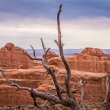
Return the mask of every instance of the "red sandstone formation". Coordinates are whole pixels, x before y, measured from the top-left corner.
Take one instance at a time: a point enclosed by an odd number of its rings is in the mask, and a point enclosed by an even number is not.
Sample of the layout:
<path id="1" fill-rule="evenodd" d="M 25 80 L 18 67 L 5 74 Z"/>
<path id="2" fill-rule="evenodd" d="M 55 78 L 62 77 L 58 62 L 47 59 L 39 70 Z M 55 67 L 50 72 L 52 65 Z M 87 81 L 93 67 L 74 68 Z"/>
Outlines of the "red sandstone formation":
<path id="1" fill-rule="evenodd" d="M 28 68 L 40 65 L 40 64 L 36 62 L 36 63 L 34 62 L 28 57 L 27 56 L 24 52 L 24 50 L 18 47 L 17 47 L 12 43 L 7 43 L 5 46 L 0 49 L 0 67 L 3 68 Z M 50 50 L 47 54 L 47 60 L 51 59 L 52 58 L 57 57 L 59 56 L 55 53 L 51 51 Z"/>
<path id="2" fill-rule="evenodd" d="M 47 59 L 48 60 L 55 57 L 59 57 L 58 56 L 55 52 L 51 51 L 50 50 L 47 54 L 46 60 Z"/>
<path id="3" fill-rule="evenodd" d="M 15 45 L 11 43 L 7 43 L 5 46 L 0 49 L 0 67 L 3 68 L 28 68 L 32 67 L 36 65 L 40 65 L 38 63 L 34 63 L 30 58 L 28 58 L 24 52 L 24 50 L 18 47 L 14 46 Z"/>
<path id="4" fill-rule="evenodd" d="M 99 56 L 100 57 L 104 55 L 104 53 L 101 49 L 95 48 L 85 48 L 81 53 L 81 54 L 93 56 Z"/>
<path id="5" fill-rule="evenodd" d="M 72 55 L 65 58 L 68 60 L 68 61 L 70 65 L 71 69 L 83 71 L 94 72 L 110 72 L 110 56 L 103 53 L 102 50 L 95 48 L 87 48 L 85 49 L 79 54 Z M 54 58 L 53 58 L 48 61 L 48 64 L 58 66 L 59 68 L 63 68 L 64 67 L 62 62 L 60 58 L 58 57 Z"/>
<path id="6" fill-rule="evenodd" d="M 106 74 L 104 73 L 94 73 L 86 72 L 76 71 L 72 70 L 71 79 L 71 86 L 75 86 L 76 89 L 79 89 L 79 80 L 83 78 L 87 80 L 87 82 L 85 86 L 85 101 L 89 103 L 96 102 L 103 102 L 105 97 L 105 78 Z M 14 70 L 9 69 L 6 70 L 7 76 L 12 80 L 14 80 L 19 84 L 23 86 L 28 86 L 34 88 L 35 88 L 39 91 L 43 91 L 44 92 L 48 91 L 48 88 L 54 88 L 53 82 L 51 77 L 47 73 L 43 67 L 38 68 L 40 69 L 12 69 Z M 9 105 L 24 105 L 33 104 L 32 98 L 29 96 L 31 95 L 26 92 L 20 91 L 16 91 L 16 89 L 12 87 L 5 85 L 4 80 L 3 81 L 1 74 L 0 76 L 0 99 L 1 101 L 0 106 Z M 63 88 L 64 84 L 65 76 L 66 72 L 64 69 L 60 69 L 56 68 L 57 74 L 56 75 L 59 83 Z M 75 95 L 80 101 L 80 93 L 79 93 Z"/>
<path id="7" fill-rule="evenodd" d="M 110 57 L 106 55 L 98 56 L 87 54 L 84 51 L 83 53 L 66 57 L 66 58 L 68 61 L 72 70 L 71 79 L 71 86 L 75 85 L 77 89 L 78 88 L 79 89 L 78 83 L 82 77 L 86 79 L 87 81 L 87 83 L 85 87 L 85 101 L 88 102 L 103 102 L 105 97 L 105 78 L 106 74 L 104 73 L 99 73 L 85 72 L 81 72 L 84 71 L 103 72 L 108 71 L 107 68 L 109 67 L 110 63 L 109 64 L 110 58 Z M 23 86 L 28 86 L 33 88 L 37 88 L 37 90 L 43 91 L 47 91 L 48 88 L 54 88 L 54 86 L 51 78 L 47 73 L 45 69 L 40 65 L 41 66 L 36 66 L 32 69 L 7 69 L 6 71 L 9 78 L 9 79 L 14 80 L 18 83 Z M 2 103 L 1 101 L 0 106 L 9 105 L 13 105 L 17 104 L 21 105 L 21 104 L 25 105 L 29 104 L 33 104 L 32 99 L 28 93 L 20 91 L 17 92 L 15 89 L 5 85 L 1 75 L 0 76 L 0 100 L 2 100 Z M 54 69 L 55 67 L 56 74 L 59 84 L 63 86 L 64 85 L 65 75 L 65 70 L 61 68 L 63 68 L 63 64 L 60 58 L 59 57 L 55 57 L 53 58 L 49 58 L 48 63 L 56 66 L 52 66 Z M 14 52 L 16 52 L 15 55 L 16 57 L 17 53 L 23 56 L 19 58 L 17 55 L 17 59 L 19 59 L 19 61 L 20 63 L 17 64 L 22 64 L 20 61 L 21 61 L 20 58 L 21 58 L 23 62 L 25 57 L 23 50 L 19 48 L 17 48 L 12 44 L 10 46 L 9 44 L 0 50 L 0 57 L 1 55 L 3 56 L 3 52 L 8 53 L 7 55 L 7 57 L 5 53 L 4 56 L 6 56 L 5 59 L 4 59 L 6 67 L 7 67 L 8 62 L 7 64 L 6 61 L 10 61 L 9 58 L 8 54 L 10 55 L 11 53 L 14 57 Z M 79 93 L 75 96 L 79 99 L 80 99 L 80 95 Z M 82 70 L 80 71 L 74 71 L 73 69 Z M 1 56 L 0 59 L 2 62 L 3 58 Z M 31 60 L 27 58 L 29 62 Z M 12 68 L 11 65 L 10 68 Z"/>

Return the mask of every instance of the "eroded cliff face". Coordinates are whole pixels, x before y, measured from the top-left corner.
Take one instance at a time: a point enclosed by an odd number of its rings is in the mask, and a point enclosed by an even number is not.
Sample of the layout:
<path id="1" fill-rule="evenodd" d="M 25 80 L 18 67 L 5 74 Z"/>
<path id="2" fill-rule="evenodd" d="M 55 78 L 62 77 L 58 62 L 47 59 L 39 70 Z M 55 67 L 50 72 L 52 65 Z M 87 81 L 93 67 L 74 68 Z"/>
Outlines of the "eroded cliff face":
<path id="1" fill-rule="evenodd" d="M 45 70 L 45 69 L 42 68 L 44 67 L 38 67 L 40 68 L 32 69 L 7 69 L 5 70 L 6 74 L 9 78 L 9 79 L 13 81 L 13 80 L 20 85 L 24 86 L 33 87 L 31 88 L 36 88 L 40 85 L 42 85 L 44 79 L 45 80 L 47 78 L 47 74 Z M 8 85 L 7 84 L 3 78 L 1 74 L 0 75 L 0 106 L 11 105 L 22 105 L 33 104 L 33 101 L 29 93 L 25 91 L 16 91 L 16 88 L 12 87 Z"/>
<path id="2" fill-rule="evenodd" d="M 71 69 L 83 71 L 94 72 L 110 72 L 110 56 L 103 53 L 103 51 L 99 49 L 95 48 L 87 48 L 85 49 L 79 54 L 72 55 L 67 57 L 66 58 L 71 68 Z M 53 58 L 48 61 L 48 64 L 57 66 L 61 68 L 64 68 L 63 64 L 60 58 L 58 57 L 54 58 Z"/>
<path id="3" fill-rule="evenodd" d="M 32 67 L 36 65 L 40 65 L 36 62 L 35 64 L 30 58 L 28 58 L 24 52 L 24 50 L 18 47 L 17 47 L 12 43 L 7 43 L 5 46 L 0 49 L 0 67 L 3 68 L 28 68 Z"/>
<path id="4" fill-rule="evenodd" d="M 84 98 L 85 102 L 89 103 L 96 102 L 103 102 L 105 98 L 106 90 L 105 86 L 107 85 L 105 83 L 106 73 L 104 72 L 109 71 L 110 60 L 110 56 L 104 54 L 101 50 L 93 49 L 89 49 L 87 48 L 79 54 L 72 55 L 67 57 L 66 58 L 70 65 L 72 74 L 71 75 L 71 87 L 75 86 L 75 88 L 80 90 L 79 81 L 83 78 L 88 81 L 87 82 L 85 86 L 85 96 Z M 42 65 L 39 65 L 39 63 L 36 67 L 31 60 L 24 54 L 23 50 L 17 47 L 16 47 L 12 44 L 8 44 L 0 50 L 0 60 L 2 61 L 2 65 L 1 66 L 5 68 L 17 68 L 15 69 L 6 69 L 6 74 L 9 78 L 10 80 L 14 80 L 19 84 L 23 86 L 28 86 L 34 88 L 35 88 L 39 91 L 44 92 L 48 91 L 48 88 L 54 88 L 54 85 L 52 79 L 45 69 L 44 69 Z M 24 91 L 16 91 L 16 89 L 7 85 L 3 78 L 1 74 L 0 75 L 0 102 L 1 100 L 0 106 L 9 105 L 22 105 L 33 104 L 32 97 L 31 99 L 30 94 Z M 48 54 L 48 64 L 54 68 L 55 69 L 55 73 L 59 84 L 63 87 L 65 82 L 65 76 L 66 72 L 64 68 L 63 64 L 61 60 L 58 56 L 53 53 L 52 54 Z M 19 69 L 19 66 L 22 64 L 26 65 L 30 68 L 26 69 Z M 75 95 L 80 102 L 80 92 Z M 24 59 L 26 59 L 26 62 L 24 62 Z M 85 72 L 85 71 L 89 71 L 90 72 Z M 13 55 L 12 56 L 12 57 L 9 56 Z M 28 60 L 29 64 L 27 62 Z"/>
<path id="5" fill-rule="evenodd" d="M 88 72 L 76 71 L 72 70 L 71 79 L 71 84 L 70 82 L 71 87 L 74 87 L 80 91 L 79 81 L 83 78 L 84 79 L 87 81 L 84 88 L 85 88 L 85 92 L 84 101 L 87 103 L 103 102 L 105 98 L 106 91 L 105 86 L 106 85 L 105 82 L 106 74 L 104 73 L 98 73 Z M 54 89 L 54 85 L 51 77 L 42 66 L 41 67 L 34 69 L 7 69 L 6 71 L 6 75 L 10 78 L 8 79 L 13 80 L 19 84 L 23 86 L 27 86 L 30 87 L 38 89 L 36 90 L 38 91 L 46 93 L 48 91 L 48 87 L 50 89 Z M 29 93 L 25 91 L 16 91 L 16 89 L 7 85 L 0 73 L 0 102 L 1 100 L 0 106 L 11 105 L 24 105 L 33 104 L 32 98 L 31 97 Z M 60 69 L 56 67 L 53 66 L 56 72 L 55 72 L 58 82 L 59 83 L 61 87 L 65 88 L 65 76 L 66 72 L 65 69 Z M 80 92 L 79 92 L 75 94 L 76 98 L 80 101 Z M 42 100 L 37 99 L 38 102 L 42 102 Z"/>

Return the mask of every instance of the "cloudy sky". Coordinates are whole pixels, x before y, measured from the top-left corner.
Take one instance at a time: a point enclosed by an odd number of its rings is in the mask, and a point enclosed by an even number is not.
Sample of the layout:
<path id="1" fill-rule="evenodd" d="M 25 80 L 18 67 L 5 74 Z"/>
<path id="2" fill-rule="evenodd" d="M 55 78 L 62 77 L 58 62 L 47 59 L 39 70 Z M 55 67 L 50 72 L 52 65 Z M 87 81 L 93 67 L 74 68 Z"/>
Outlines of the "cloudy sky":
<path id="1" fill-rule="evenodd" d="M 82 48 L 89 47 L 106 48 L 110 48 L 110 0 L 0 0 L 0 47 L 4 46 L 7 42 L 12 42 L 19 46 L 23 48 L 30 48 L 29 45 L 31 44 L 36 48 L 41 48 L 41 45 L 40 38 L 43 38 L 46 46 L 49 47 L 53 48 L 57 48 L 56 44 L 54 42 L 55 39 L 57 39 L 57 34 L 56 15 L 59 4 L 62 3 L 63 5 L 61 16 L 61 26 L 62 34 L 63 38 L 62 39 L 65 45 L 64 48 Z"/>

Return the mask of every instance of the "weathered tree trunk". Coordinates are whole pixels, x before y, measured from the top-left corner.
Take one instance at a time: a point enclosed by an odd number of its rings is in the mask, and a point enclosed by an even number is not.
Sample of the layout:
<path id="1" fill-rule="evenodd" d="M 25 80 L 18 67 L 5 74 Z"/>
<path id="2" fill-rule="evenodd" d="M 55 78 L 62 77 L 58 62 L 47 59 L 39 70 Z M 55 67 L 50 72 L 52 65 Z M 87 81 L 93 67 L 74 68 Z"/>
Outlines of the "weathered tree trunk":
<path id="1" fill-rule="evenodd" d="M 105 98 L 106 110 L 110 110 L 110 77 L 109 72 L 106 78 L 106 97 Z"/>
<path id="2" fill-rule="evenodd" d="M 84 88 L 86 81 L 87 80 L 81 79 L 80 82 L 80 88 L 81 98 L 82 110 L 86 110 L 85 109 L 84 97 L 85 91 L 84 93 Z"/>

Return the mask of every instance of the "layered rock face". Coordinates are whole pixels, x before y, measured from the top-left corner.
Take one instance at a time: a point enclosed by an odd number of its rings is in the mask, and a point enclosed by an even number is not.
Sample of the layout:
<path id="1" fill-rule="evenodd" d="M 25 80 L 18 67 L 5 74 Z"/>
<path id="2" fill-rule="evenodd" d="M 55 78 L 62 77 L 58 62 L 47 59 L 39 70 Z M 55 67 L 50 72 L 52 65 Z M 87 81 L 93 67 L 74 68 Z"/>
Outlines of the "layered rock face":
<path id="1" fill-rule="evenodd" d="M 83 71 L 94 72 L 110 72 L 110 56 L 103 53 L 102 50 L 95 48 L 87 48 L 85 49 L 79 54 L 72 55 L 67 57 L 66 58 L 70 65 L 71 69 Z M 60 58 L 58 56 L 57 58 L 53 58 L 48 61 L 48 64 L 57 66 L 62 68 L 63 67 L 64 67 L 62 62 Z"/>
<path id="2" fill-rule="evenodd" d="M 13 81 L 13 80 L 20 85 L 24 86 L 33 87 L 31 88 L 36 88 L 43 83 L 43 79 L 44 81 L 47 77 L 47 74 L 45 70 L 44 71 L 43 67 L 39 67 L 41 68 L 31 69 L 6 69 L 5 71 L 8 78 Z M 9 86 L 7 84 L 4 80 L 1 74 L 0 75 L 0 106 L 11 105 L 22 105 L 33 104 L 33 101 L 29 93 L 25 91 L 16 91 L 16 88 Z"/>
<path id="3" fill-rule="evenodd" d="M 86 55 L 87 55 L 100 57 L 104 55 L 104 53 L 101 49 L 95 48 L 86 48 L 80 53 Z"/>
<path id="4" fill-rule="evenodd" d="M 28 68 L 32 67 L 36 65 L 38 65 L 38 63 L 35 63 L 29 58 L 27 56 L 24 52 L 24 50 L 18 47 L 14 46 L 15 45 L 11 43 L 7 43 L 5 46 L 0 49 L 0 67 L 3 68 Z"/>
<path id="5" fill-rule="evenodd" d="M 85 92 L 84 101 L 88 103 L 97 102 L 103 102 L 105 98 L 106 91 L 105 86 L 106 85 L 105 80 L 106 74 L 104 73 L 96 73 L 88 72 L 76 71 L 72 70 L 71 79 L 71 84 L 70 82 L 71 87 L 75 86 L 76 89 L 80 90 L 79 82 L 83 77 L 86 81 L 87 79 L 87 82 L 84 88 L 85 88 Z M 48 92 L 48 88 L 53 89 L 54 89 L 54 85 L 51 76 L 47 74 L 46 70 L 42 67 L 38 67 L 40 68 L 32 69 L 20 69 L 6 70 L 6 75 L 10 78 L 8 79 L 13 80 L 19 84 L 23 86 L 27 86 L 30 87 L 38 89 L 36 90 L 38 91 L 46 93 L 47 90 Z M 0 106 L 11 105 L 26 105 L 33 104 L 33 103 L 32 99 L 29 93 L 25 91 L 16 91 L 16 89 L 12 87 L 8 86 L 7 85 L 3 79 L 1 75 L 0 76 L 0 102 L 1 100 Z M 66 72 L 65 69 L 55 68 L 54 68 L 56 72 L 55 73 L 57 77 L 58 82 L 64 89 L 65 87 L 65 76 Z M 76 95 L 75 93 L 76 98 L 80 101 L 80 93 L 79 91 Z M 38 99 L 37 100 L 38 102 Z"/>
<path id="6" fill-rule="evenodd" d="M 87 82 L 85 86 L 85 95 L 84 100 L 89 103 L 96 102 L 103 102 L 105 98 L 106 91 L 105 87 L 105 83 L 106 73 L 93 73 L 96 72 L 104 72 L 109 71 L 109 65 L 110 57 L 104 54 L 101 50 L 97 49 L 87 48 L 79 54 L 73 55 L 66 57 L 66 58 L 70 65 L 72 74 L 71 75 L 71 87 L 75 86 L 76 88 L 80 90 L 79 83 L 79 81 L 83 78 L 87 80 Z M 53 82 L 51 77 L 41 65 L 37 66 L 34 65 L 31 59 L 30 59 L 24 54 L 23 50 L 19 48 L 14 46 L 14 45 L 9 43 L 4 47 L 0 50 L 0 59 L 1 67 L 8 68 L 21 68 L 20 64 L 24 65 L 28 65 L 24 68 L 30 67 L 34 67 L 33 68 L 23 69 L 6 69 L 6 74 L 9 78 L 10 80 L 14 80 L 19 84 L 23 86 L 27 86 L 30 87 L 35 88 L 39 91 L 44 92 L 48 91 L 48 88 L 54 88 Z M 0 106 L 9 105 L 24 105 L 33 104 L 32 97 L 31 99 L 30 94 L 24 91 L 16 91 L 16 89 L 7 85 L 3 79 L 2 75 L 0 73 L 0 102 L 1 100 Z M 54 68 L 56 72 L 55 73 L 59 84 L 64 87 L 64 83 L 66 71 L 65 72 L 64 66 L 61 60 L 57 55 L 53 54 L 49 54 L 47 55 L 48 59 L 48 64 Z M 79 93 L 75 95 L 80 101 L 80 93 Z M 85 71 L 93 71 L 91 72 L 83 72 Z M 23 62 L 25 58 L 26 62 Z M 82 70 L 80 71 L 75 71 L 77 70 Z"/>

